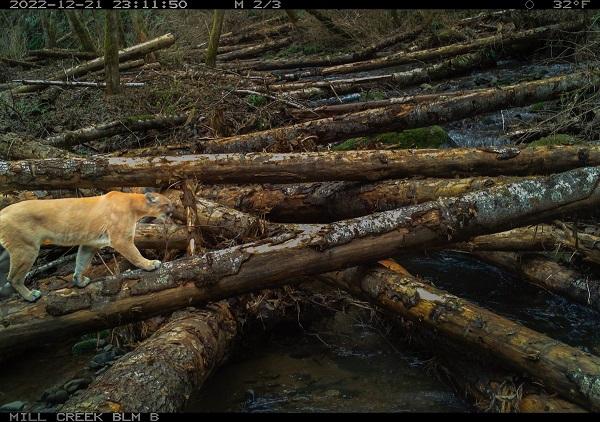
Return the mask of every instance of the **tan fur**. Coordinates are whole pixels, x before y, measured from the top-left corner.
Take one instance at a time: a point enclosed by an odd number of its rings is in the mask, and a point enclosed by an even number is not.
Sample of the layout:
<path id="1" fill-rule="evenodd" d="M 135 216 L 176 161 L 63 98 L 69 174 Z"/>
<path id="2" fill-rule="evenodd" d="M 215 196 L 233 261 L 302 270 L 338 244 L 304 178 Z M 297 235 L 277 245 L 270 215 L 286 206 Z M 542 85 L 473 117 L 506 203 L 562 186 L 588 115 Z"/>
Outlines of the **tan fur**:
<path id="1" fill-rule="evenodd" d="M 10 255 L 10 268 L 7 279 L 15 290 L 28 301 L 35 301 L 40 295 L 38 290 L 31 291 L 24 286 L 23 281 L 38 255 L 40 246 L 50 244 L 66 246 L 80 245 L 74 277 L 74 284 L 82 288 L 89 283 L 89 279 L 81 277 L 98 248 L 110 246 L 139 268 L 149 271 L 159 268 L 161 262 L 144 258 L 134 244 L 134 236 L 137 221 L 146 216 L 160 217 L 173 212 L 172 202 L 165 196 L 155 193 L 140 194 L 113 191 L 97 197 L 38 200 L 27 200 L 8 206 L 0 211 L 0 245 L 6 250 L 3 254 L 0 248 L 0 274 L 5 266 Z"/>

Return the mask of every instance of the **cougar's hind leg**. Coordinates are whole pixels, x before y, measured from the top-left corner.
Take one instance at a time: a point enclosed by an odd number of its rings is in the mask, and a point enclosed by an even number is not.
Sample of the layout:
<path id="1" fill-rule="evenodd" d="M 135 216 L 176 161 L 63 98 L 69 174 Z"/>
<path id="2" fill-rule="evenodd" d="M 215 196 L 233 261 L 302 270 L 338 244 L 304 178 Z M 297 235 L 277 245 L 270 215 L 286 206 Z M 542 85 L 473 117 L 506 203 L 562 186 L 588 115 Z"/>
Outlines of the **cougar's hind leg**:
<path id="1" fill-rule="evenodd" d="M 73 284 L 78 287 L 84 287 L 88 285 L 91 281 L 89 278 L 82 275 L 86 270 L 91 262 L 92 259 L 98 248 L 84 245 L 80 245 L 78 251 L 73 279 Z"/>
<path id="2" fill-rule="evenodd" d="M 34 302 L 41 297 L 41 293 L 39 290 L 30 290 L 24 285 L 25 277 L 33 265 L 39 253 L 39 247 L 37 248 L 29 246 L 21 246 L 10 255 L 10 267 L 8 279 L 14 289 L 27 301 Z"/>

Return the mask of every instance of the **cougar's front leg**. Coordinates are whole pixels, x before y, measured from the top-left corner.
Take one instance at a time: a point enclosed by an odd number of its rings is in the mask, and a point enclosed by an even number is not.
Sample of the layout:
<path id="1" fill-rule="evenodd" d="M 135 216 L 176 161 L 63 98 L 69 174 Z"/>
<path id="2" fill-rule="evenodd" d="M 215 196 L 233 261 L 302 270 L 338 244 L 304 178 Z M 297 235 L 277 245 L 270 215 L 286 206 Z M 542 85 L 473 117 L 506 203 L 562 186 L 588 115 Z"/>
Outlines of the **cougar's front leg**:
<path id="1" fill-rule="evenodd" d="M 131 263 L 137 267 L 143 269 L 147 271 L 152 271 L 159 268 L 161 265 L 161 261 L 157 260 L 149 260 L 143 257 L 133 242 L 133 238 L 131 241 L 125 241 L 113 242 L 112 246 L 116 251 L 122 255 Z"/>
<path id="2" fill-rule="evenodd" d="M 78 251 L 76 259 L 76 263 L 74 272 L 73 277 L 73 284 L 78 287 L 84 287 L 88 285 L 91 281 L 89 278 L 82 275 L 86 270 L 91 262 L 92 259 L 97 250 L 97 248 L 90 246 L 80 245 Z"/>

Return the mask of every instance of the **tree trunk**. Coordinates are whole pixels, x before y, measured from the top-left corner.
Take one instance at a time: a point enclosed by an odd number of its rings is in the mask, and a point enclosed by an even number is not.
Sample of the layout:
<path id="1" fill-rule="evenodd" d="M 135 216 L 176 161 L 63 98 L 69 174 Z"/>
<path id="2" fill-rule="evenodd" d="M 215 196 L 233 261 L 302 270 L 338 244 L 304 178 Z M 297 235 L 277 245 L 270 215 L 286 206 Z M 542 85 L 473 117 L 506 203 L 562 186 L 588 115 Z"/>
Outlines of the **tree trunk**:
<path id="1" fill-rule="evenodd" d="M 583 22 L 569 22 L 517 32 L 488 36 L 472 41 L 408 53 L 403 52 L 392 54 L 382 58 L 323 68 L 319 74 L 324 75 L 330 75 L 357 72 L 400 65 L 402 64 L 426 61 L 430 61 L 472 52 L 486 48 L 493 48 L 499 46 L 503 48 L 511 47 L 517 44 L 530 43 L 548 38 L 552 35 L 564 31 L 574 31 L 579 29 L 583 26 Z"/>
<path id="2" fill-rule="evenodd" d="M 474 252 L 473 254 L 483 260 L 511 271 L 520 274 L 523 278 L 540 287 L 576 302 L 600 311 L 600 281 L 586 277 L 574 270 L 563 266 L 552 260 L 539 255 L 519 254 L 511 252 L 491 252 Z"/>
<path id="3" fill-rule="evenodd" d="M 125 62 L 145 55 L 150 52 L 171 46 L 175 41 L 175 37 L 171 34 L 167 34 L 142 44 L 135 45 L 119 51 L 119 62 Z M 58 80 L 64 80 L 75 77 L 79 77 L 90 72 L 103 69 L 105 65 L 105 60 L 103 56 L 74 67 L 58 72 L 48 78 Z M 12 93 L 17 94 L 42 90 L 46 87 L 40 86 L 25 86 L 14 89 Z"/>
<path id="4" fill-rule="evenodd" d="M 216 67 L 216 59 L 222 27 L 224 15 L 224 10 L 216 9 L 213 12 L 212 25 L 211 30 L 209 36 L 209 41 L 207 49 L 205 56 L 205 62 L 207 66 L 212 68 Z"/>
<path id="5" fill-rule="evenodd" d="M 299 18 L 295 10 L 286 9 L 285 11 L 290 21 L 293 25 L 296 25 Z"/>
<path id="6" fill-rule="evenodd" d="M 108 370 L 101 375 L 81 394 L 73 397 L 62 406 L 61 412 L 171 412 L 180 411 L 191 394 L 225 361 L 233 346 L 233 342 L 237 334 L 237 323 L 227 304 L 220 301 L 201 310 L 191 309 L 174 313 L 168 322 L 126 357 L 120 359 Z M 161 385 L 155 389 L 153 385 Z"/>
<path id="7" fill-rule="evenodd" d="M 56 37 L 56 29 L 53 20 L 54 11 L 50 11 L 41 15 L 41 21 L 43 29 L 44 35 L 44 43 L 45 47 L 50 49 L 55 48 L 57 44 Z"/>
<path id="8" fill-rule="evenodd" d="M 220 54 L 217 58 L 222 61 L 227 61 L 240 59 L 257 56 L 265 52 L 279 49 L 288 45 L 292 43 L 293 39 L 292 37 L 287 37 L 275 40 L 274 40 L 248 47 L 239 49 L 231 52 Z"/>
<path id="9" fill-rule="evenodd" d="M 134 32 L 135 32 L 136 40 L 138 44 L 147 42 L 148 38 L 148 31 L 145 22 L 143 14 L 140 12 L 134 11 L 129 14 L 132 21 Z M 152 63 L 157 61 L 158 57 L 156 52 L 149 52 L 145 57 L 145 61 L 148 63 Z"/>
<path id="10" fill-rule="evenodd" d="M 135 131 L 145 131 L 153 129 L 157 129 L 168 128 L 181 125 L 186 122 L 188 115 L 184 114 L 180 115 L 164 116 L 158 115 L 136 116 L 131 116 L 118 120 L 89 127 L 66 132 L 46 138 L 42 143 L 57 147 L 69 147 L 81 144 L 87 142 L 124 133 L 129 133 Z"/>
<path id="11" fill-rule="evenodd" d="M 18 159 L 38 158 L 42 159 L 47 158 L 64 158 L 75 157 L 78 155 L 49 145 L 47 145 L 37 140 L 23 138 L 13 133 L 8 133 L 4 134 L 0 134 L 0 157 L 11 160 Z"/>
<path id="12" fill-rule="evenodd" d="M 0 356 L 83 332 L 122 324 L 196 304 L 209 302 L 255 290 L 282 285 L 295 277 L 321 273 L 393 256 L 403 249 L 438 245 L 466 239 L 481 234 L 492 233 L 537 221 L 541 214 L 545 218 L 555 218 L 566 210 L 583 206 L 596 207 L 600 204 L 600 168 L 587 168 L 569 171 L 534 181 L 524 181 L 500 187 L 435 201 L 326 225 L 310 226 L 306 231 L 293 233 L 287 232 L 273 238 L 166 263 L 158 270 L 151 272 L 139 270 L 97 280 L 82 289 L 66 289 L 50 292 L 35 303 L 27 303 L 20 298 L 6 299 L 0 306 Z M 574 380 L 581 380 L 584 373 L 573 372 Z"/>
<path id="13" fill-rule="evenodd" d="M 307 9 L 305 11 L 311 15 L 321 23 L 333 34 L 343 37 L 347 39 L 353 39 L 352 35 L 334 23 L 331 18 L 330 18 L 321 12 L 317 10 L 313 9 Z"/>
<path id="14" fill-rule="evenodd" d="M 573 73 L 568 75 L 555 77 L 497 88 L 490 88 L 423 105 L 397 104 L 382 108 L 347 114 L 341 118 L 333 117 L 320 119 L 253 133 L 207 141 L 202 144 L 205 152 L 215 153 L 230 152 L 247 152 L 268 150 L 278 145 L 278 151 L 286 147 L 287 143 L 308 137 L 316 137 L 315 143 L 324 144 L 379 132 L 403 130 L 418 127 L 422 127 L 454 121 L 507 107 L 518 107 L 555 98 L 565 92 L 581 88 L 588 89 L 600 80 L 600 74 Z"/>
<path id="15" fill-rule="evenodd" d="M 117 10 L 105 10 L 105 16 L 104 63 L 106 86 L 106 95 L 112 95 L 120 93 L 121 89 L 120 85 L 119 64 L 118 20 Z"/>
<path id="16" fill-rule="evenodd" d="M 88 30 L 82 20 L 80 16 L 80 12 L 75 10 L 70 11 L 65 11 L 72 30 L 77 36 L 80 42 L 81 47 L 83 51 L 87 51 L 97 53 L 97 49 Z"/>
<path id="17" fill-rule="evenodd" d="M 97 187 L 160 186 L 182 179 L 196 177 L 204 183 L 291 183 L 332 180 L 372 181 L 418 175 L 432 177 L 441 176 L 514 174 L 521 175 L 551 173 L 586 166 L 600 166 L 600 146 L 552 146 L 518 149 L 489 150 L 473 148 L 456 149 L 388 150 L 342 151 L 287 154 L 255 153 L 249 154 L 216 154 L 146 157 L 99 157 L 0 162 L 0 191 Z"/>
<path id="18" fill-rule="evenodd" d="M 409 274 L 392 271 L 381 268 L 363 268 L 359 267 L 318 277 L 332 284 L 343 288 L 360 298 L 364 298 L 388 310 L 425 326 L 487 354 L 501 359 L 504 364 L 519 371 L 524 371 L 543 381 L 543 385 L 560 393 L 565 398 L 597 412 L 600 407 L 600 391 L 594 386 L 599 382 L 600 358 L 555 340 L 444 291 L 425 284 Z"/>

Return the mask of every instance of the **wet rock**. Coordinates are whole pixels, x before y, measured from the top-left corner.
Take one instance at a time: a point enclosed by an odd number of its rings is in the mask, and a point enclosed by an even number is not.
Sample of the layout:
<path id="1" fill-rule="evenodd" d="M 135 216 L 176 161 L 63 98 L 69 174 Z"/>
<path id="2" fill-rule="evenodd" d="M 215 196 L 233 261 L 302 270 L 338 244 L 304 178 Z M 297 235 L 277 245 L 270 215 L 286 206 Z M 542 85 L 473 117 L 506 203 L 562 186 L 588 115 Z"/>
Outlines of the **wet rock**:
<path id="1" fill-rule="evenodd" d="M 70 381 L 64 384 L 63 388 L 69 393 L 73 393 L 78 390 L 86 387 L 92 382 L 91 378 L 76 378 L 78 379 L 73 379 Z"/>
<path id="2" fill-rule="evenodd" d="M 69 396 L 68 392 L 61 388 L 50 391 L 47 395 L 42 397 L 47 403 L 52 404 L 60 404 L 65 402 L 69 397 Z"/>
<path id="3" fill-rule="evenodd" d="M 26 404 L 26 402 L 20 401 L 13 401 L 0 406 L 0 411 L 5 411 L 9 412 L 14 411 L 19 411 L 23 410 Z"/>
<path id="4" fill-rule="evenodd" d="M 112 347 L 107 351 L 101 352 L 93 357 L 88 366 L 93 369 L 97 369 L 110 364 L 114 360 L 126 352 L 120 348 Z"/>

